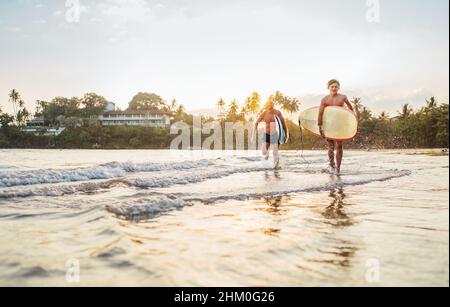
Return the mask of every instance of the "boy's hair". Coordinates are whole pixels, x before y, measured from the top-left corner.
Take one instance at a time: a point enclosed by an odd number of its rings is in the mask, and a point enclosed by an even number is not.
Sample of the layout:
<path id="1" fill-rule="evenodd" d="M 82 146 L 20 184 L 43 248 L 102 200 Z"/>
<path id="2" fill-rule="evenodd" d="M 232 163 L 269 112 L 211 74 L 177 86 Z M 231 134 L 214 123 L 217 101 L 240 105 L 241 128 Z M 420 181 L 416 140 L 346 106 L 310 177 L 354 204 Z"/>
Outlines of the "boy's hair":
<path id="1" fill-rule="evenodd" d="M 268 109 L 269 107 L 270 106 L 274 108 L 275 106 L 274 98 L 272 94 L 268 99 L 264 106 L 264 109 Z"/>
<path id="2" fill-rule="evenodd" d="M 337 84 L 340 86 L 340 82 L 336 79 L 333 79 L 329 81 L 328 82 L 327 88 L 330 88 L 331 85 L 336 83 Z"/>

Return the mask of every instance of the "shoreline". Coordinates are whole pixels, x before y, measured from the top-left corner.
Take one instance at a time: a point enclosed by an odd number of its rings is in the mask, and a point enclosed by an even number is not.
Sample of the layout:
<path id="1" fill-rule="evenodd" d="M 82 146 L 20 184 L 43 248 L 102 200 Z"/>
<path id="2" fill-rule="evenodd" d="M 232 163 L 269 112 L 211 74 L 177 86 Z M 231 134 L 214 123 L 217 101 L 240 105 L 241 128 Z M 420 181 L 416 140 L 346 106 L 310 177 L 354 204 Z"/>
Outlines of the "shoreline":
<path id="1" fill-rule="evenodd" d="M 161 151 L 171 151 L 171 148 L 34 148 L 28 147 L 24 148 L 18 147 L 12 148 L 0 148 L 0 150 L 72 150 L 95 151 L 140 151 L 144 150 Z M 439 148 L 395 148 L 373 149 L 344 148 L 345 151 L 372 152 L 395 151 L 419 151 L 423 150 L 428 151 L 442 151 L 442 153 L 449 154 L 449 148 Z M 222 151 L 227 152 L 234 151 L 238 152 L 255 151 L 259 151 L 259 149 L 255 150 L 205 150 L 201 149 L 199 150 L 189 149 L 187 150 L 175 150 L 182 152 L 218 152 Z M 312 151 L 321 151 L 326 150 L 325 146 L 323 149 L 283 149 L 281 148 L 278 150 L 286 152 L 305 151 L 305 152 Z"/>

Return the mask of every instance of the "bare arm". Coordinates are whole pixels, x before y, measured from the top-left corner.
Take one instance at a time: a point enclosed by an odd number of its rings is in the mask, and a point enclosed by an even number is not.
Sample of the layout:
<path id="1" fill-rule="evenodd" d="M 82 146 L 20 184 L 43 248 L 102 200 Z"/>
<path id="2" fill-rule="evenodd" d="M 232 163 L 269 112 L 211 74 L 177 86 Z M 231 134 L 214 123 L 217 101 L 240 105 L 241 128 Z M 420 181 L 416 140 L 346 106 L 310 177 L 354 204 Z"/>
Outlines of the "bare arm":
<path id="1" fill-rule="evenodd" d="M 347 96 L 346 96 L 344 101 L 347 106 L 355 115 L 358 121 L 360 120 L 359 118 L 359 114 L 356 112 L 355 111 L 352 105 L 348 99 Z"/>
<path id="2" fill-rule="evenodd" d="M 318 120 L 318 124 L 321 136 L 325 138 L 325 135 L 323 131 L 323 117 L 326 106 L 326 103 L 324 98 L 321 103 L 321 105 L 319 111 Z"/>
<path id="3" fill-rule="evenodd" d="M 345 95 L 344 101 L 348 108 L 353 112 L 354 112 L 354 109 L 352 105 L 348 99 L 347 95 L 346 97 Z"/>
<path id="4" fill-rule="evenodd" d="M 326 106 L 325 100 L 322 100 L 319 111 L 318 120 L 318 125 L 321 126 L 323 125 L 323 117 Z"/>
<path id="5" fill-rule="evenodd" d="M 266 112 L 264 111 L 259 117 L 256 122 L 255 125 L 255 129 L 257 129 L 259 124 L 263 121 L 264 117 Z"/>

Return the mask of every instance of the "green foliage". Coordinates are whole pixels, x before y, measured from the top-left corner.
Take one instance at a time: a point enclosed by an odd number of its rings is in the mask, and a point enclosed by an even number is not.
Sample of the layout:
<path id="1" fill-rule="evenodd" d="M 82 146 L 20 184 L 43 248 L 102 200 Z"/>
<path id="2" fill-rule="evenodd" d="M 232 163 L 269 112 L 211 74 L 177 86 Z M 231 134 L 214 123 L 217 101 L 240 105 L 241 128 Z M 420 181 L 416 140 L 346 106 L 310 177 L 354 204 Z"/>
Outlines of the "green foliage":
<path id="1" fill-rule="evenodd" d="M 275 100 L 277 105 L 280 106 L 283 111 L 289 113 L 292 117 L 292 114 L 299 112 L 300 108 L 300 103 L 299 99 L 290 97 L 284 95 L 279 92 L 278 91 L 275 95 Z"/>
<path id="2" fill-rule="evenodd" d="M 226 115 L 225 121 L 230 122 L 237 122 L 242 121 L 240 122 L 245 122 L 245 116 L 243 112 L 240 112 L 240 108 L 239 103 L 235 98 L 234 100 L 232 100 L 229 106 L 228 111 Z"/>
<path id="3" fill-rule="evenodd" d="M 81 110 L 82 116 L 82 117 L 86 118 L 97 117 L 103 113 L 106 107 L 108 102 L 105 98 L 94 93 L 88 93 L 84 95 L 84 96 L 81 100 L 81 105 L 83 105 L 83 109 Z"/>
<path id="4" fill-rule="evenodd" d="M 257 91 L 253 92 L 251 96 L 247 97 L 246 100 L 245 104 L 243 108 L 243 112 L 250 117 L 251 121 L 252 120 L 257 116 L 261 109 L 261 96 Z"/>
<path id="5" fill-rule="evenodd" d="M 0 130 L 0 148 L 53 148 L 76 149 L 165 149 L 169 148 L 172 137 L 167 130 L 158 128 L 136 127 L 114 126 L 97 128 L 95 127 L 82 127 L 71 129 L 66 129 L 63 133 L 58 136 L 35 136 L 37 135 L 22 132 L 18 127 L 12 126 L 7 134 Z"/>
<path id="6" fill-rule="evenodd" d="M 58 97 L 49 102 L 37 101 L 36 115 L 43 115 L 48 123 L 54 126 L 63 125 L 67 128 L 60 136 L 38 136 L 22 132 L 19 127 L 28 116 L 27 112 L 18 92 L 14 90 L 10 92 L 10 101 L 14 101 L 15 117 L 0 111 L 0 148 L 40 148 L 121 149 L 167 149 L 173 138 L 167 129 L 142 127 L 114 126 L 102 127 L 97 119 L 98 115 L 103 113 L 107 100 L 97 94 L 89 93 L 80 98 L 70 98 Z M 347 148 L 365 149 L 378 148 L 449 148 L 449 104 L 439 104 L 434 97 L 426 101 L 426 106 L 414 111 L 408 104 L 404 105 L 395 118 L 391 118 L 384 112 L 377 117 L 363 104 L 360 98 L 353 98 L 352 103 L 359 118 L 359 133 L 353 141 L 346 144 Z M 174 122 L 183 121 L 189 125 L 193 126 L 193 116 L 187 113 L 183 105 L 174 100 L 168 105 L 157 94 L 140 93 L 133 98 L 129 106 L 137 109 L 148 108 L 169 112 Z M 235 98 L 227 107 L 224 100 L 220 99 L 217 105 L 221 114 L 218 118 L 222 121 L 244 122 L 260 111 L 261 96 L 255 91 L 241 107 Z M 281 149 L 321 149 L 326 145 L 322 139 L 306 131 L 303 131 L 303 142 L 298 124 L 286 119 L 291 136 L 290 142 Z M 290 114 L 298 112 L 300 103 L 297 99 L 288 97 L 279 92 L 277 92 L 268 99 Z M 202 118 L 202 123 L 211 122 L 213 118 Z"/>
<path id="7" fill-rule="evenodd" d="M 4 114 L 1 108 L 0 109 L 0 128 L 5 131 L 5 129 L 6 131 L 12 122 L 13 124 L 14 119 L 13 117 L 5 113 Z M 1 149 L 1 145 L 0 147 Z"/>
<path id="8" fill-rule="evenodd" d="M 359 118 L 359 127 L 357 136 L 353 141 L 347 142 L 346 147 L 356 149 L 378 149 L 397 148 L 401 149 L 410 148 L 448 148 L 449 144 L 449 104 L 439 104 L 435 98 L 428 100 L 426 106 L 415 112 L 409 105 L 404 105 L 396 118 L 390 118 L 387 113 L 383 112 L 377 117 L 373 116 L 372 112 L 362 104 L 360 98 L 353 98 L 352 103 Z M 298 126 L 287 120 L 287 124 L 289 128 L 291 136 L 291 140 L 288 144 L 283 146 L 283 149 L 298 149 L 302 148 Z M 304 130 L 304 148 L 309 149 L 319 149 L 323 147 L 325 143 L 322 139 Z"/>
<path id="9" fill-rule="evenodd" d="M 72 97 L 74 98 L 56 97 L 51 102 L 41 101 L 37 101 L 36 116 L 42 116 L 46 119 L 46 124 L 50 126 L 59 126 L 64 124 L 66 118 L 76 118 L 80 119 L 96 118 L 104 112 L 107 102 L 105 98 L 94 93 L 87 93 L 82 98 Z"/>
<path id="10" fill-rule="evenodd" d="M 30 115 L 29 111 L 28 111 L 25 106 L 25 102 L 21 99 L 20 93 L 16 90 L 14 89 L 10 91 L 9 97 L 9 101 L 12 103 L 13 107 L 13 121 L 15 121 L 20 126 L 25 124 L 27 119 Z"/>
<path id="11" fill-rule="evenodd" d="M 390 119 L 386 113 L 382 112 L 379 117 L 373 117 L 371 112 L 365 107 L 361 105 L 360 122 L 358 135 L 353 143 L 354 147 L 365 148 L 448 148 L 448 104 L 439 105 L 435 98 L 431 98 L 427 103 L 427 105 L 416 112 L 407 104 L 403 106 L 397 117 Z"/>
<path id="12" fill-rule="evenodd" d="M 129 110 L 152 110 L 152 111 L 156 110 L 169 111 L 167 106 L 165 102 L 159 95 L 152 93 L 145 93 L 141 92 L 136 95 L 133 98 L 129 103 L 128 111 Z"/>
<path id="13" fill-rule="evenodd" d="M 52 126 L 57 126 L 59 123 L 58 117 L 62 116 L 66 118 L 69 117 L 82 117 L 82 112 L 80 108 L 81 103 L 80 99 L 75 97 L 71 98 L 59 97 L 55 97 L 51 102 L 41 101 L 37 101 L 37 111 L 35 115 L 44 117 L 47 125 Z"/>

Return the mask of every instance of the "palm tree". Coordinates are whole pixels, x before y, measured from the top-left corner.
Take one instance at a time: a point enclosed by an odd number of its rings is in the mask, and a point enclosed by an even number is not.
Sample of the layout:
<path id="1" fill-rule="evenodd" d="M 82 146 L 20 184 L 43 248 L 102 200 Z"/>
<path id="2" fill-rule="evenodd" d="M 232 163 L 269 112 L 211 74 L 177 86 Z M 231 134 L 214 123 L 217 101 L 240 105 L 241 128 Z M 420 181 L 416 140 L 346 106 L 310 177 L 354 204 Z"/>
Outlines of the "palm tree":
<path id="1" fill-rule="evenodd" d="M 230 115 L 237 115 L 238 113 L 239 108 L 239 104 L 237 100 L 235 99 L 234 98 L 230 104 L 229 109 L 229 111 L 228 111 Z"/>
<path id="2" fill-rule="evenodd" d="M 277 100 L 277 104 L 280 105 L 281 109 L 284 111 L 289 112 L 290 106 L 290 102 L 288 97 L 282 97 L 281 99 L 280 97 L 278 101 L 276 97 L 275 100 Z"/>
<path id="3" fill-rule="evenodd" d="M 282 110 L 290 114 L 292 118 L 292 115 L 300 110 L 300 100 L 297 98 L 292 98 L 285 96 L 283 96 L 278 104 L 280 105 Z"/>
<path id="4" fill-rule="evenodd" d="M 18 107 L 16 115 L 16 120 L 19 125 L 22 124 L 24 124 L 30 115 L 30 114 L 26 108 L 25 105 L 24 101 L 20 99 L 18 102 Z"/>
<path id="5" fill-rule="evenodd" d="M 291 116 L 291 118 L 293 114 L 299 112 L 301 103 L 299 99 L 297 98 L 291 98 L 288 100 L 290 100 L 288 112 L 289 112 Z"/>
<path id="6" fill-rule="evenodd" d="M 361 112 L 363 107 L 361 102 L 361 98 L 357 97 L 355 97 L 350 101 L 354 108 L 356 115 L 357 113 L 358 118 L 361 118 Z"/>
<path id="7" fill-rule="evenodd" d="M 437 107 L 438 104 L 436 99 L 435 97 L 431 97 L 430 100 L 426 100 L 427 104 L 427 106 L 429 109 L 433 109 Z"/>
<path id="8" fill-rule="evenodd" d="M 177 115 L 181 115 L 184 114 L 186 109 L 185 109 L 184 105 L 180 104 L 177 109 L 176 112 Z"/>
<path id="9" fill-rule="evenodd" d="M 17 90 L 14 89 L 10 91 L 9 98 L 11 99 L 9 99 L 13 106 L 14 118 L 17 115 L 18 109 L 17 105 L 20 99 L 20 95 Z"/>
<path id="10" fill-rule="evenodd" d="M 359 117 L 360 121 L 367 121 L 371 120 L 372 116 L 372 112 L 365 106 L 363 106 Z"/>
<path id="11" fill-rule="evenodd" d="M 225 101 L 221 98 L 220 98 L 216 105 L 218 109 L 219 113 L 219 119 L 220 117 L 221 121 L 223 121 L 224 115 L 224 110 L 226 105 Z"/>
<path id="12" fill-rule="evenodd" d="M 413 112 L 413 110 L 409 104 L 405 104 L 402 106 L 402 110 L 399 113 L 400 118 L 405 119 L 409 118 L 410 116 Z"/>
<path id="13" fill-rule="evenodd" d="M 274 95 L 271 96 L 272 100 L 275 106 L 276 105 L 282 106 L 284 101 L 286 97 L 280 91 L 276 91 Z"/>
<path id="14" fill-rule="evenodd" d="M 185 108 L 182 104 L 178 104 L 180 105 L 177 105 L 176 109 L 173 109 L 172 114 L 173 117 L 175 121 L 180 121 L 184 120 L 184 117 L 186 112 Z"/>
<path id="15" fill-rule="evenodd" d="M 170 106 L 169 107 L 171 113 L 175 113 L 178 107 L 178 103 L 176 99 L 173 99 L 171 102 Z"/>
<path id="16" fill-rule="evenodd" d="M 387 121 L 389 120 L 389 116 L 387 112 L 383 111 L 383 113 L 382 111 L 379 117 L 379 119 L 383 121 Z"/>
<path id="17" fill-rule="evenodd" d="M 233 99 L 229 105 L 228 109 L 226 113 L 226 121 L 233 122 L 235 122 L 239 120 L 240 118 L 239 108 L 239 104 L 237 99 Z"/>
<path id="18" fill-rule="evenodd" d="M 261 99 L 261 95 L 257 92 L 256 91 L 252 93 L 252 95 L 247 98 L 245 104 L 243 108 L 243 113 L 246 113 L 250 115 L 251 119 L 252 120 L 255 115 L 256 114 L 260 111 L 261 105 L 260 107 Z"/>

